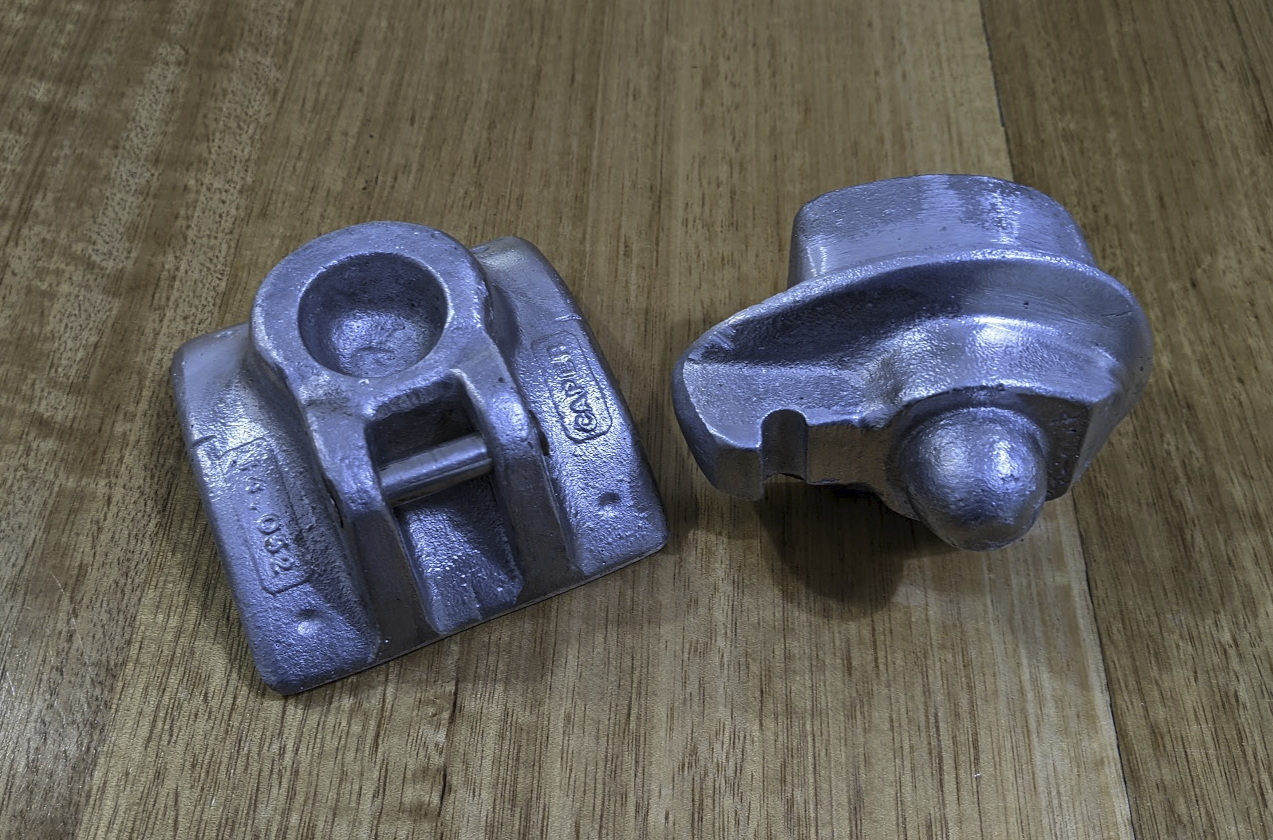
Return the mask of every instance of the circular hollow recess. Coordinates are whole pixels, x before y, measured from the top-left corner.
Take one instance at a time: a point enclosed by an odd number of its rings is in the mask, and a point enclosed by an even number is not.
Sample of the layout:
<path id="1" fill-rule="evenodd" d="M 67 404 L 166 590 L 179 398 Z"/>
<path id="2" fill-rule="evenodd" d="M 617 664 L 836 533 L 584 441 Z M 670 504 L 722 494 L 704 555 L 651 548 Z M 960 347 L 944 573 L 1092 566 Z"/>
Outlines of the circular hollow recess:
<path id="1" fill-rule="evenodd" d="M 421 265 L 399 254 L 375 253 L 354 256 L 328 268 L 316 277 L 305 292 L 299 305 L 299 327 L 301 338 L 312 357 L 325 367 L 350 376 L 379 377 L 401 372 L 423 359 L 438 341 L 445 325 L 447 312 L 445 292 L 437 279 Z"/>

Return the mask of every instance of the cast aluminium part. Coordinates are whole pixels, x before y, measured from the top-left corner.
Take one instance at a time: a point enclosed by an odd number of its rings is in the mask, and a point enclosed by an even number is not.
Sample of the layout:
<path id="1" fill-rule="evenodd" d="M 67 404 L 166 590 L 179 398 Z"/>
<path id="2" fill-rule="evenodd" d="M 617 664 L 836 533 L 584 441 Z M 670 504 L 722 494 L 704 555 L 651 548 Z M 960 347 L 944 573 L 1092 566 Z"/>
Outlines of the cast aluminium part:
<path id="1" fill-rule="evenodd" d="M 563 591 L 657 551 L 667 539 L 665 518 L 630 416 L 591 334 L 557 274 L 528 242 L 506 237 L 469 250 L 440 231 L 406 223 L 374 222 L 329 233 L 290 254 L 267 276 L 256 297 L 249 322 L 191 341 L 176 353 L 173 372 L 178 411 L 198 484 L 260 674 L 277 692 L 292 693 L 353 673 L 490 618 Z"/>
<path id="2" fill-rule="evenodd" d="M 932 175 L 870 183 L 825 194 L 804 206 L 795 220 L 788 290 L 735 315 L 708 331 L 680 359 L 673 376 L 674 404 L 683 432 L 702 470 L 716 487 L 746 499 L 760 499 L 769 476 L 786 473 L 814 484 L 850 485 L 875 492 L 892 510 L 921 520 L 952 545 L 984 551 L 1024 537 L 1045 502 L 1068 491 L 1142 391 L 1151 372 L 1151 337 L 1145 315 L 1129 291 L 1097 268 L 1075 221 L 1053 200 L 1030 188 L 988 177 Z"/>

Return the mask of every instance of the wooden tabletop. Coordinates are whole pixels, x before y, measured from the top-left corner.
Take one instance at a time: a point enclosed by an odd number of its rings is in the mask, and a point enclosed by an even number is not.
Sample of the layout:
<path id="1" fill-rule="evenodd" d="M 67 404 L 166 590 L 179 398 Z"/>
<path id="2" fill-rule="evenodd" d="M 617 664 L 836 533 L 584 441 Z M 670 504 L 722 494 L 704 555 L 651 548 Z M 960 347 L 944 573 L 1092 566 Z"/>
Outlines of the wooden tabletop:
<path id="1" fill-rule="evenodd" d="M 17 837 L 830 838 L 1260 838 L 1273 836 L 1273 478 L 1270 474 L 1273 178 L 1273 14 L 1264 0 L 1195 5 L 1171 0 L 611 3 L 204 0 L 94 2 L 8 0 L 0 11 L 0 788 L 0 835 Z M 381 217 L 430 224 L 471 245 L 511 233 L 536 242 L 572 288 L 629 400 L 668 509 L 673 539 L 662 552 L 611 576 L 329 686 L 284 699 L 256 675 L 179 437 L 167 369 L 184 340 L 246 319 L 255 289 L 277 260 L 320 233 Z M 1025 541 L 989 554 L 959 553 L 874 500 L 778 481 L 760 504 L 717 493 L 696 469 L 673 418 L 668 381 L 674 359 L 710 325 L 785 288 L 789 224 L 803 202 L 839 186 L 925 172 L 982 173 L 1021 181 L 1060 200 L 1085 230 L 1099 264 L 1139 296 L 1155 329 L 1157 366 L 1149 390 L 1073 492 L 1051 504 Z"/>

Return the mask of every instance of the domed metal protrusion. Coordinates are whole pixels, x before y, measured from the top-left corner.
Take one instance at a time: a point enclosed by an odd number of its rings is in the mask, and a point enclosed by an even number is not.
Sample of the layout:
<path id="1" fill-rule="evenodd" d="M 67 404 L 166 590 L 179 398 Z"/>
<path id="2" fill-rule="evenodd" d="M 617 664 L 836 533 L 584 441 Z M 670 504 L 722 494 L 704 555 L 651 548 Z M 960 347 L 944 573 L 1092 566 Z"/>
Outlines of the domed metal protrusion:
<path id="1" fill-rule="evenodd" d="M 769 476 L 786 473 L 814 484 L 852 485 L 871 490 L 896 512 L 925 521 L 942 539 L 962 548 L 993 549 L 1025 536 L 1046 500 L 1060 496 L 1072 486 L 1147 384 L 1152 356 L 1149 326 L 1137 301 L 1121 284 L 1098 269 L 1075 222 L 1054 200 L 1025 186 L 980 176 L 932 175 L 878 182 L 828 193 L 806 204 L 795 220 L 788 290 L 733 316 L 707 332 L 682 356 L 673 375 L 673 400 L 682 429 L 701 468 L 715 486 L 741 498 L 760 499 Z"/>
<path id="2" fill-rule="evenodd" d="M 916 516 L 944 540 L 962 549 L 985 550 L 1002 547 L 1024 536 L 1037 520 L 1047 494 L 1047 470 L 1037 428 L 1026 418 L 1014 412 L 991 408 L 955 410 L 931 419 L 902 441 L 897 459 L 897 473 Z"/>

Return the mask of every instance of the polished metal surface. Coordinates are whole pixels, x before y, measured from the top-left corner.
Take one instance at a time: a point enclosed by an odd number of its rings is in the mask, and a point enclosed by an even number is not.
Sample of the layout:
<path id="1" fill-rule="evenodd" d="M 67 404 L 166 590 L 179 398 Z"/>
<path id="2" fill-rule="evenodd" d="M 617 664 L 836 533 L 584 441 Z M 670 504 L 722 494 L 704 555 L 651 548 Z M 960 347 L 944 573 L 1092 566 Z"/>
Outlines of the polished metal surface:
<path id="1" fill-rule="evenodd" d="M 468 249 L 439 231 L 411 224 L 374 222 L 329 233 L 289 255 L 265 278 L 247 323 L 190 341 L 177 352 L 172 370 L 178 410 L 196 477 L 259 672 L 278 692 L 297 692 L 363 669 L 459 630 L 578 585 L 658 550 L 668 538 L 664 514 L 625 404 L 570 295 L 543 256 L 528 242 L 508 237 Z"/>
<path id="2" fill-rule="evenodd" d="M 788 290 L 735 315 L 708 331 L 680 359 L 673 374 L 673 398 L 682 430 L 699 465 L 713 485 L 743 499 L 760 499 L 766 479 L 784 473 L 814 484 L 849 485 L 872 491 L 896 512 L 921 520 L 952 545 L 985 551 L 1022 538 L 1037 519 L 1043 503 L 1068 491 L 1139 396 L 1151 374 L 1152 346 L 1147 320 L 1130 291 L 1097 268 L 1077 224 L 1054 200 L 1025 186 L 980 176 L 930 175 L 877 182 L 828 193 L 804 205 L 795 220 Z"/>

